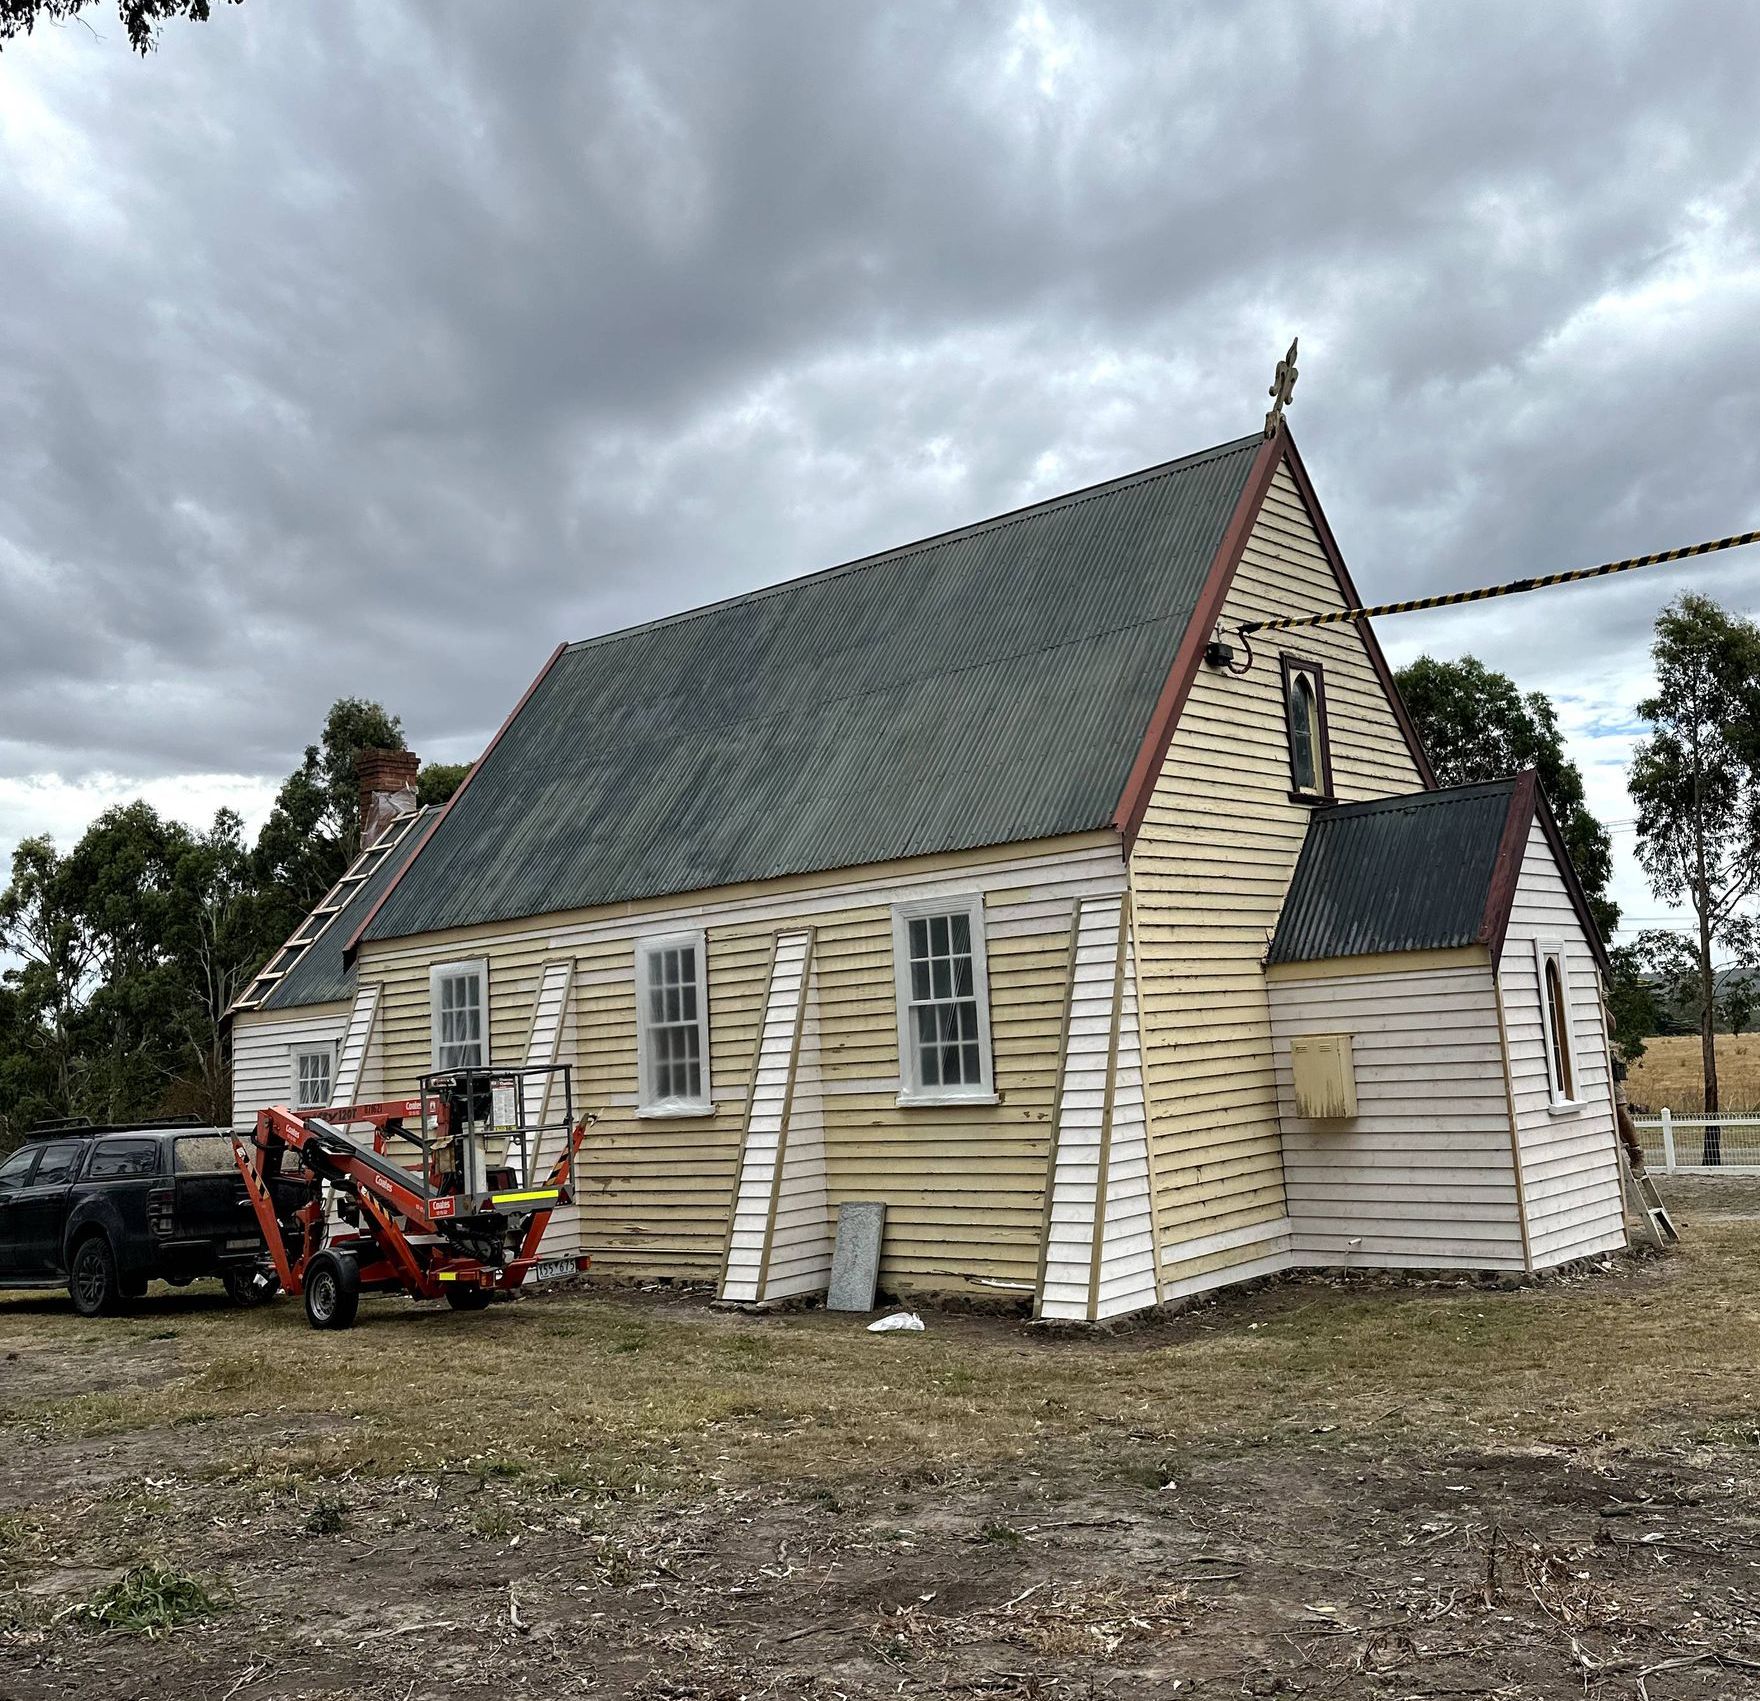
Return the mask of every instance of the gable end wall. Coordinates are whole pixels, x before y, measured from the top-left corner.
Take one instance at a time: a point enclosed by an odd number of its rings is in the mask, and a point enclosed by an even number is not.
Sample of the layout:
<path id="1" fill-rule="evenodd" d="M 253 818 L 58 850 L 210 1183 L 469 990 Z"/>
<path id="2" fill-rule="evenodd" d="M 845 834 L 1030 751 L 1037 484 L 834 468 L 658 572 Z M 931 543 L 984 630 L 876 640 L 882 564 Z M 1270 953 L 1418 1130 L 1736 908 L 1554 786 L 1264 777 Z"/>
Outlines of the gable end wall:
<path id="1" fill-rule="evenodd" d="M 1541 1269 L 1624 1245 L 1625 1234 L 1599 972 L 1591 947 L 1539 821 L 1530 827 L 1499 964 L 1498 979 L 1504 1011 L 1530 1239 L 1535 1266 Z M 1555 1114 L 1551 1109 L 1543 1034 L 1536 938 L 1563 945 L 1568 977 L 1579 1110 Z"/>
<path id="2" fill-rule="evenodd" d="M 1416 791 L 1425 785 L 1360 633 L 1343 626 L 1257 636 L 1251 669 L 1241 677 L 1199 666 L 1129 857 L 1164 1292 L 1215 1272 L 1241 1273 L 1289 1245 L 1269 1005 L 1262 963 L 1308 825 L 1310 807 L 1291 800 L 1279 654 L 1322 664 L 1332 773 L 1338 799 L 1351 801 Z M 1223 606 L 1222 621 L 1231 635 L 1242 621 L 1335 609 L 1345 598 L 1293 476 L 1281 465 L 1272 481 Z"/>

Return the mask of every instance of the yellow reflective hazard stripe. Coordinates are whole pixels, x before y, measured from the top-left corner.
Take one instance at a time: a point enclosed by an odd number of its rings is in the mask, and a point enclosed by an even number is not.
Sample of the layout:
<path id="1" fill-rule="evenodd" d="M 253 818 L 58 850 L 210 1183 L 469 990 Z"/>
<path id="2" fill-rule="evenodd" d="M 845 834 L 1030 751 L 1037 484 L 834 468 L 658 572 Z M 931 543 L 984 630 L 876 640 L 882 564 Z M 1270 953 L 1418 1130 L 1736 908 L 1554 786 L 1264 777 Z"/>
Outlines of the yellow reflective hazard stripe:
<path id="1" fill-rule="evenodd" d="M 490 1196 L 489 1202 L 494 1205 L 514 1204 L 559 1199 L 560 1189 L 552 1188 L 495 1194 Z"/>

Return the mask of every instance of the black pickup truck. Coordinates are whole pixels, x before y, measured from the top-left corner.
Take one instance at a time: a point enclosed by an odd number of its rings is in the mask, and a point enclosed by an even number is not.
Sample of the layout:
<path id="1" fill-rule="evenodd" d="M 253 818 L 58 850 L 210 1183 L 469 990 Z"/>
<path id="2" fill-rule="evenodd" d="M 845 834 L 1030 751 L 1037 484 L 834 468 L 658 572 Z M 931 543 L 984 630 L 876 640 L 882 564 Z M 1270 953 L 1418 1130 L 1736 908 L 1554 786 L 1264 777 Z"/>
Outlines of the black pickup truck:
<path id="1" fill-rule="evenodd" d="M 34 1288 L 67 1283 L 75 1308 L 86 1317 L 100 1315 L 144 1294 L 151 1278 L 182 1285 L 200 1277 L 218 1277 L 235 1303 L 254 1304 L 273 1295 L 276 1282 L 225 1131 L 187 1124 L 173 1127 L 92 1128 L 61 1127 L 34 1135 L 0 1163 L 0 1288 Z"/>

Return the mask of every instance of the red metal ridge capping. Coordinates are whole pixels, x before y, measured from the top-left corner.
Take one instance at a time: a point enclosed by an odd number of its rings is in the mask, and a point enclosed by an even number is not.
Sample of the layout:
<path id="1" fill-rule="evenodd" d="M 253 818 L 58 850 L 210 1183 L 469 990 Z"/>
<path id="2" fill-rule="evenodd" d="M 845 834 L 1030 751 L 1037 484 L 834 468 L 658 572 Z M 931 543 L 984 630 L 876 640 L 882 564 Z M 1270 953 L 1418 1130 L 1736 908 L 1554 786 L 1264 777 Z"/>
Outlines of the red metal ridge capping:
<path id="1" fill-rule="evenodd" d="M 356 928 L 344 947 L 343 958 L 345 965 L 353 965 L 361 941 L 379 912 L 488 759 L 510 727 L 568 647 L 566 643 L 559 643 L 503 722 L 452 795 L 424 830 L 419 841 Z"/>
<path id="2" fill-rule="evenodd" d="M 1479 931 L 1479 942 L 1489 947 L 1494 967 L 1499 964 L 1526 848 L 1529 826 L 1534 818 L 1538 784 L 1533 770 L 1525 770 L 1516 776 L 1487 891 L 1486 903 Z"/>
<path id="3" fill-rule="evenodd" d="M 1114 812 L 1113 825 L 1123 834 L 1127 854 L 1138 834 L 1185 701 L 1245 549 L 1263 499 L 1284 452 L 1287 428 L 1281 429 L 1259 449 L 1235 509 L 1213 560 Z"/>

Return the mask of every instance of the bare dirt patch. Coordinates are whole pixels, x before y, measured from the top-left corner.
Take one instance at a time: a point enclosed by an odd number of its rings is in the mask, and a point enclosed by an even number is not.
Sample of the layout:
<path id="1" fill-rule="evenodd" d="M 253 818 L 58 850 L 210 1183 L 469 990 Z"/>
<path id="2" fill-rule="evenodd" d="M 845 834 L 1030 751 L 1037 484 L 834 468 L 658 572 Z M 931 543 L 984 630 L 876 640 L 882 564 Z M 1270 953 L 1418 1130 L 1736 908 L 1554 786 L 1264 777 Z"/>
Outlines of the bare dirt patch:
<path id="1" fill-rule="evenodd" d="M 627 1696 L 716 1701 L 742 1696 L 1760 1696 L 1760 1449 L 1750 1370 L 1760 1349 L 1760 1223 L 1704 1209 L 1681 1256 L 1525 1290 L 1290 1282 L 1112 1339 L 1045 1335 L 1009 1321 L 928 1314 L 926 1335 L 882 1338 L 822 1312 L 751 1320 L 663 1294 L 570 1294 L 494 1308 L 480 1318 L 372 1301 L 353 1335 L 314 1336 L 291 1304 L 239 1315 L 199 1292 L 163 1296 L 97 1330 L 49 1301 L 0 1301 L 0 1697 L 13 1698 Z M 152 1640 L 83 1623 L 68 1610 L 145 1562 L 200 1582 L 221 1606 Z"/>

